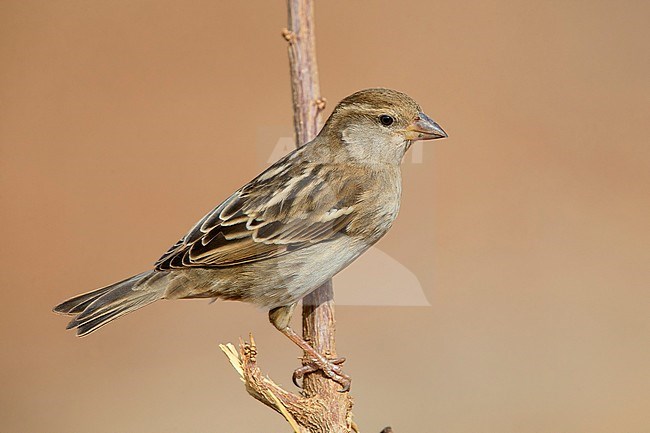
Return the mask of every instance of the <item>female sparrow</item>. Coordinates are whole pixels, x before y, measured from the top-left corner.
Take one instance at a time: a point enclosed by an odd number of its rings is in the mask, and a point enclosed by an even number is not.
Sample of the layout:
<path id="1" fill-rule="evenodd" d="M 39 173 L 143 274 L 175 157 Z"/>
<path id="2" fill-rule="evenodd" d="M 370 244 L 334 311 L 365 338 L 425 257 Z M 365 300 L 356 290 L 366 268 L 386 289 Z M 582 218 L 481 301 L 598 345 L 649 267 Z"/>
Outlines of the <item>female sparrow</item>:
<path id="1" fill-rule="evenodd" d="M 208 298 L 249 302 L 268 309 L 271 323 L 311 356 L 313 365 L 348 390 L 350 382 L 337 363 L 317 352 L 288 326 L 296 303 L 343 269 L 382 237 L 393 224 L 400 206 L 401 182 L 400 162 L 413 141 L 448 137 L 442 128 L 424 113 L 415 101 L 403 93 L 387 89 L 376 88 L 359 91 L 343 99 L 336 107 L 316 138 L 290 153 L 234 193 L 204 217 L 157 261 L 154 268 L 117 283 L 72 298 L 55 307 L 54 312 L 74 316 L 67 329 L 77 328 L 77 336 L 87 335 L 111 321 L 160 299 Z"/>

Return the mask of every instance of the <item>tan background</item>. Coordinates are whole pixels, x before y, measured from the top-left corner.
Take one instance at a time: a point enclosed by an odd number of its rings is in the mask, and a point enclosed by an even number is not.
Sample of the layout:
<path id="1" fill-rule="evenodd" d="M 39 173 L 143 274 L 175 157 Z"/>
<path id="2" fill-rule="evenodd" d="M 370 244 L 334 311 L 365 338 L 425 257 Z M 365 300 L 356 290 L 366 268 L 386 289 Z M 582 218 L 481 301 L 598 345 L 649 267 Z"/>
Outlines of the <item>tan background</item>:
<path id="1" fill-rule="evenodd" d="M 407 91 L 450 133 L 450 139 L 427 144 L 421 164 L 406 164 L 403 209 L 394 229 L 379 246 L 418 276 L 432 307 L 341 307 L 338 312 L 340 352 L 348 357 L 347 370 L 354 377 L 355 415 L 364 432 L 376 432 L 390 423 L 397 432 L 492 433 L 644 433 L 650 431 L 649 311 L 650 255 L 650 121 L 650 9 L 648 1 L 443 1 L 319 2 L 317 30 L 322 91 L 331 103 L 360 88 L 382 85 Z M 66 320 L 49 312 L 62 299 L 147 269 L 197 218 L 262 169 L 262 161 L 274 144 L 257 142 L 263 128 L 291 129 L 291 110 L 285 46 L 279 35 L 285 21 L 284 2 L 150 1 L 0 1 L 0 110 L 2 229 L 0 401 L 0 429 L 3 433 L 124 432 L 288 432 L 281 418 L 250 399 L 216 345 L 255 331 L 264 368 L 285 385 L 300 353 L 267 323 L 266 315 L 247 305 L 181 301 L 155 304 L 80 341 L 64 330 Z"/>

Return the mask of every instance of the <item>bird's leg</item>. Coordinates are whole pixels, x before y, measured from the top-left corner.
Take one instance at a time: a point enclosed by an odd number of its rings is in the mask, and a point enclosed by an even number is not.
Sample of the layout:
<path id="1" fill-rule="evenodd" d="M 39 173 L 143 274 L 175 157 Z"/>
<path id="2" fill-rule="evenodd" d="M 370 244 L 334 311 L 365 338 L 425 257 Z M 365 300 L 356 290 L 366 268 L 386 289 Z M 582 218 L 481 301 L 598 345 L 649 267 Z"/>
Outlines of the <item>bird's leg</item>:
<path id="1" fill-rule="evenodd" d="M 340 392 L 346 392 L 350 389 L 351 378 L 343 372 L 340 366 L 345 360 L 345 358 L 329 359 L 315 350 L 312 346 L 294 331 L 289 325 L 292 314 L 296 304 L 275 308 L 269 311 L 269 319 L 272 324 L 306 353 L 309 358 L 303 361 L 305 365 L 294 372 L 293 377 L 293 382 L 298 386 L 297 381 L 306 374 L 321 370 L 328 377 L 341 385 L 343 388 Z"/>
<path id="2" fill-rule="evenodd" d="M 338 383 L 343 387 L 341 392 L 349 391 L 350 388 L 351 378 L 343 372 L 340 366 L 345 360 L 345 358 L 328 359 L 317 351 L 291 328 L 289 326 L 279 330 L 303 350 L 310 357 L 302 362 L 306 362 L 304 366 L 294 371 L 292 378 L 293 382 L 298 386 L 298 381 L 306 374 L 321 370 L 328 377 Z"/>

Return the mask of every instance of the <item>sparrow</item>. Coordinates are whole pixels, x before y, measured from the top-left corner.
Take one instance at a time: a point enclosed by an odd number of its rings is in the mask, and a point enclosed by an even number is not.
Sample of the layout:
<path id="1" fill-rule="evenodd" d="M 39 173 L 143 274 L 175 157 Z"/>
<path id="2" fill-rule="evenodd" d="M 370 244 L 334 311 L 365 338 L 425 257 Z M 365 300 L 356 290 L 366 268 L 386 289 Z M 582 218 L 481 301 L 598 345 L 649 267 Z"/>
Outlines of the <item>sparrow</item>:
<path id="1" fill-rule="evenodd" d="M 227 198 L 198 222 L 154 264 L 154 268 L 116 283 L 74 297 L 56 306 L 53 311 L 73 317 L 66 329 L 76 328 L 77 336 L 85 336 L 113 320 L 161 299 L 207 298 L 248 302 L 268 310 L 270 323 L 308 354 L 311 371 L 320 370 L 348 391 L 351 378 L 341 371 L 340 360 L 332 360 L 319 353 L 289 326 L 292 314 L 299 301 L 347 266 L 385 235 L 398 215 L 402 187 L 400 163 L 413 141 L 448 137 L 445 131 L 427 115 L 413 99 L 401 92 L 382 88 L 360 90 L 345 98 L 337 105 L 317 136 L 311 141 L 291 152 Z"/>

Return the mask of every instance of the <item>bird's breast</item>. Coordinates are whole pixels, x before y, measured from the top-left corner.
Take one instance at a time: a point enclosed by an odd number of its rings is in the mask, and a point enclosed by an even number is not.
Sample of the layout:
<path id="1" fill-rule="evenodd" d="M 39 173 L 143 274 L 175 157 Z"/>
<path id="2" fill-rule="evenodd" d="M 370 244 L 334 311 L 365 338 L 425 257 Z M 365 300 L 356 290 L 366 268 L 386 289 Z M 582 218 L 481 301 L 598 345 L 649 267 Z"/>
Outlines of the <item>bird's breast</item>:
<path id="1" fill-rule="evenodd" d="M 361 194 L 358 206 L 358 214 L 354 221 L 350 224 L 348 232 L 353 236 L 358 236 L 364 238 L 370 242 L 374 243 L 388 231 L 397 217 L 400 208 L 401 188 L 401 178 L 399 170 L 393 171 L 386 170 L 371 177 L 369 182 L 366 183 L 366 188 L 363 194 Z"/>

